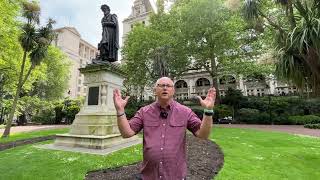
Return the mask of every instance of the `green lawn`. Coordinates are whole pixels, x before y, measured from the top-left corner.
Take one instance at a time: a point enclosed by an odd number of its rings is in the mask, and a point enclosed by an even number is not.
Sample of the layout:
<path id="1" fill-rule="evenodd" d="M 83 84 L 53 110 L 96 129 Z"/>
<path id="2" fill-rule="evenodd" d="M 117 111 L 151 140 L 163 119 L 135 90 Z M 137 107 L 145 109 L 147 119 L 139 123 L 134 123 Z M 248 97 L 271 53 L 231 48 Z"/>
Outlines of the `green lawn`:
<path id="1" fill-rule="evenodd" d="M 215 128 L 210 137 L 219 144 L 225 155 L 225 163 L 223 168 L 219 173 L 216 179 L 220 180 L 231 179 L 249 180 L 253 179 L 278 180 L 276 179 L 305 180 L 315 180 L 320 178 L 320 138 L 303 137 L 281 133 L 266 132 L 253 130 L 243 129 Z M 77 153 L 58 151 L 40 149 L 36 148 L 31 145 L 28 145 L 2 151 L 0 151 L 0 169 L 1 179 L 8 179 L 12 180 L 19 179 L 68 179 L 77 180 L 83 179 L 87 171 L 109 167 L 116 167 L 142 160 L 141 145 L 136 146 L 119 151 L 106 156 L 93 155 Z M 52 141 L 42 142 L 47 143 Z"/>
<path id="2" fill-rule="evenodd" d="M 219 144 L 223 151 L 225 156 L 225 163 L 223 169 L 219 173 L 216 179 L 221 180 L 237 179 L 244 180 L 281 180 L 285 179 L 294 180 L 315 180 L 320 179 L 320 138 L 301 137 L 301 136 L 290 135 L 283 133 L 266 132 L 255 130 L 223 128 L 218 128 L 213 130 L 211 138 Z"/>
<path id="3" fill-rule="evenodd" d="M 42 130 L 30 132 L 26 132 L 11 134 L 10 135 L 8 138 L 0 138 L 0 143 L 10 142 L 18 140 L 26 139 L 31 138 L 45 136 L 58 134 L 63 133 L 67 133 L 69 130 L 69 128 L 60 128 L 58 129 Z"/>

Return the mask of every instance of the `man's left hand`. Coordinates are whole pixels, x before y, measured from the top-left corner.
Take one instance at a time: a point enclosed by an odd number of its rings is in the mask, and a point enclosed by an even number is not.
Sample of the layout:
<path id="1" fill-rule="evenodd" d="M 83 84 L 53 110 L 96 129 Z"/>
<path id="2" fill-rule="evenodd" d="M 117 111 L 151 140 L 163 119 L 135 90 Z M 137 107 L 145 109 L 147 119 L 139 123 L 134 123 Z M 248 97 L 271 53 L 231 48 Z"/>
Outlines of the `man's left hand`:
<path id="1" fill-rule="evenodd" d="M 200 102 L 201 106 L 207 109 L 212 109 L 214 106 L 215 101 L 216 97 L 216 89 L 213 87 L 209 89 L 206 97 L 204 100 L 199 96 L 198 97 L 198 98 Z"/>

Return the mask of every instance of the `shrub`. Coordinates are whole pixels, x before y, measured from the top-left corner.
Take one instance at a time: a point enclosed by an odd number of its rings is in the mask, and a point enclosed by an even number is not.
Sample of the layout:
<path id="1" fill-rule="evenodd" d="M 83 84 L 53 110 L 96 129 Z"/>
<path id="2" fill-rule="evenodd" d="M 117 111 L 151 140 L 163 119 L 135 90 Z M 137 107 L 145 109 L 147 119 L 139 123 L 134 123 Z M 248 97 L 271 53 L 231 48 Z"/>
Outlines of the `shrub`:
<path id="1" fill-rule="evenodd" d="M 198 106 L 192 106 L 194 107 L 190 107 L 193 112 L 202 120 L 203 116 L 203 108 Z"/>
<path id="2" fill-rule="evenodd" d="M 62 119 L 65 115 L 65 113 L 63 111 L 63 107 L 64 107 L 62 103 L 58 103 L 60 104 L 56 104 L 55 108 L 54 106 L 55 116 L 55 122 L 53 123 L 58 124 L 60 124 L 62 120 Z"/>
<path id="3" fill-rule="evenodd" d="M 305 128 L 316 129 L 320 129 L 320 124 L 305 124 L 304 126 Z"/>
<path id="4" fill-rule="evenodd" d="M 250 124 L 271 124 L 269 114 L 265 112 L 260 112 L 259 110 L 255 109 L 245 108 L 243 108 L 239 110 L 239 121 L 242 122 Z"/>
<path id="5" fill-rule="evenodd" d="M 80 106 L 76 104 L 72 104 L 72 105 L 66 107 L 65 109 L 67 121 L 68 124 L 71 124 L 75 118 L 75 116 L 80 110 Z"/>
<path id="6" fill-rule="evenodd" d="M 44 110 L 43 110 L 38 114 L 32 117 L 32 121 L 36 123 L 45 124 L 54 124 L 55 120 L 55 113 L 53 109 L 46 109 Z"/>
<path id="7" fill-rule="evenodd" d="M 315 124 L 320 123 L 320 118 L 319 116 L 311 115 L 307 115 L 303 116 L 289 116 L 289 120 L 291 123 L 292 124 L 300 125 L 309 124 Z"/>
<path id="8" fill-rule="evenodd" d="M 232 111 L 230 107 L 226 105 L 220 104 L 222 105 L 218 105 L 214 106 L 214 118 L 217 119 L 229 116 L 232 116 Z"/>

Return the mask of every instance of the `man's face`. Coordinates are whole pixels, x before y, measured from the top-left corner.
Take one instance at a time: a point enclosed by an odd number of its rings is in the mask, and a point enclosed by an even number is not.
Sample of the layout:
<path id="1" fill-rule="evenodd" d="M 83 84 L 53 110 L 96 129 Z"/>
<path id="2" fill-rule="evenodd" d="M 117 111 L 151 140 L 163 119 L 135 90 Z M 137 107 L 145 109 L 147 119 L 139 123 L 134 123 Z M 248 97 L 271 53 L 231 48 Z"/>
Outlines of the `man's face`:
<path id="1" fill-rule="evenodd" d="M 110 13 L 110 10 L 107 8 L 103 8 L 103 10 L 102 10 L 106 16 L 107 15 Z"/>
<path id="2" fill-rule="evenodd" d="M 156 85 L 155 89 L 155 93 L 159 100 L 164 101 L 169 101 L 173 96 L 175 92 L 173 83 L 171 79 L 167 78 L 162 78 L 160 79 L 159 79 Z"/>

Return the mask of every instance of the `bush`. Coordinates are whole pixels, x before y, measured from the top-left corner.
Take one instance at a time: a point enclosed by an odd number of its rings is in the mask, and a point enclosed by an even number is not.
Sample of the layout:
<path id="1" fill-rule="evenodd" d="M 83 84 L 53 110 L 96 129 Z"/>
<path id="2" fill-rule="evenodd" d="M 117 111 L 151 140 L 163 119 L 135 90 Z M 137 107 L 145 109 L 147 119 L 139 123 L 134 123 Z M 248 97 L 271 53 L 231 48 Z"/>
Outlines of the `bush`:
<path id="1" fill-rule="evenodd" d="M 245 108 L 243 108 L 239 110 L 239 121 L 242 122 L 250 124 L 271 124 L 269 116 L 266 112 L 260 112 L 259 110 L 255 109 Z"/>
<path id="2" fill-rule="evenodd" d="M 62 119 L 65 115 L 65 113 L 63 111 L 64 105 L 61 103 L 57 104 L 56 104 L 55 108 L 54 106 L 55 116 L 55 120 L 54 124 L 60 124 L 62 120 Z"/>
<path id="3" fill-rule="evenodd" d="M 316 129 L 320 129 L 320 124 L 305 124 L 304 126 L 305 128 Z"/>
<path id="4" fill-rule="evenodd" d="M 46 109 L 44 110 L 43 110 L 38 114 L 32 117 L 32 121 L 36 123 L 45 124 L 54 124 L 55 120 L 55 113 L 53 109 Z"/>
<path id="5" fill-rule="evenodd" d="M 193 106 L 195 107 L 190 107 L 193 112 L 202 120 L 203 116 L 203 108 L 199 106 Z"/>
<path id="6" fill-rule="evenodd" d="M 72 124 L 73 120 L 75 119 L 75 115 L 80 111 L 80 106 L 76 104 L 72 104 L 72 105 L 66 107 L 65 109 L 67 121 L 68 124 Z"/>
<path id="7" fill-rule="evenodd" d="M 220 105 L 218 105 L 214 106 L 214 118 L 217 119 L 229 116 L 232 116 L 232 111 L 230 107 L 226 105 L 222 104 Z"/>
<path id="8" fill-rule="evenodd" d="M 316 124 L 320 123 L 320 117 L 313 115 L 306 115 L 304 116 L 289 116 L 289 120 L 291 123 L 292 124 L 300 125 L 311 124 Z"/>
<path id="9" fill-rule="evenodd" d="M 134 117 L 135 113 L 137 112 L 137 108 L 133 107 L 128 107 L 130 108 L 125 108 L 126 117 L 129 119 L 132 119 L 130 118 Z"/>

